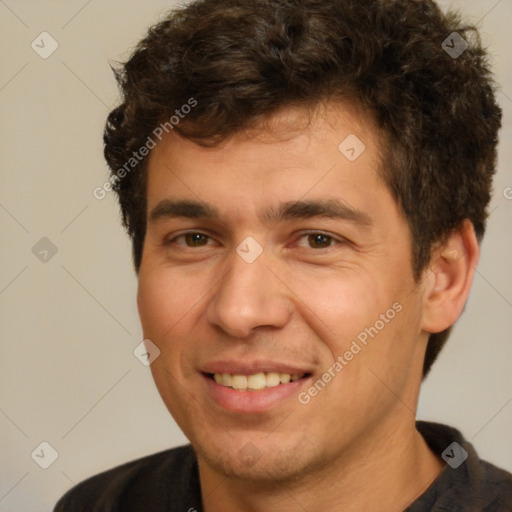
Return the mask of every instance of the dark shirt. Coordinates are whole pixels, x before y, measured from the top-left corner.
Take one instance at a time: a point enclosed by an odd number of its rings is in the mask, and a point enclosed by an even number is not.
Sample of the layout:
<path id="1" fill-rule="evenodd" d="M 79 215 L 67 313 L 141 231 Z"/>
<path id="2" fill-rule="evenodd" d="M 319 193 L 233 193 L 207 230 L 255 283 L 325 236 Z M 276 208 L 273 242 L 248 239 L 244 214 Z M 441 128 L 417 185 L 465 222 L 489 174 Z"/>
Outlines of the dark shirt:
<path id="1" fill-rule="evenodd" d="M 133 461 L 97 475 L 75 486 L 56 505 L 54 512 L 202 512 L 202 506 L 197 461 L 194 451 L 190 445 L 168 450 Z M 512 475 L 507 472 L 479 459 L 472 445 L 466 441 L 458 431 L 450 427 L 434 423 L 418 422 L 417 428 L 433 451 L 440 456 L 444 453 L 444 458 L 449 462 L 432 484 L 407 508 L 407 512 L 470 512 L 512 512 Z M 465 450 L 455 445 L 450 449 L 450 445 L 455 442 Z M 466 451 L 468 457 L 462 462 Z"/>

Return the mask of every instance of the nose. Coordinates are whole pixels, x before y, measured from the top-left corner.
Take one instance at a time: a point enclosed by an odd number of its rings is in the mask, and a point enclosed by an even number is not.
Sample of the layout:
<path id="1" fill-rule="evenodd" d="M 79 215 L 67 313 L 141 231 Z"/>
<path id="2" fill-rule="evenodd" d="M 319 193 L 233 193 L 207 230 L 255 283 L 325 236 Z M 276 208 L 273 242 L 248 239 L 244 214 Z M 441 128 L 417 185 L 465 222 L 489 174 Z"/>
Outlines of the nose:
<path id="1" fill-rule="evenodd" d="M 262 256 L 252 263 L 247 263 L 237 254 L 233 254 L 225 274 L 208 306 L 207 315 L 208 321 L 219 328 L 232 337 L 243 338 L 249 337 L 255 328 L 262 327 L 282 328 L 289 320 L 292 310 L 292 305 L 287 288 L 266 265 L 266 258 Z"/>

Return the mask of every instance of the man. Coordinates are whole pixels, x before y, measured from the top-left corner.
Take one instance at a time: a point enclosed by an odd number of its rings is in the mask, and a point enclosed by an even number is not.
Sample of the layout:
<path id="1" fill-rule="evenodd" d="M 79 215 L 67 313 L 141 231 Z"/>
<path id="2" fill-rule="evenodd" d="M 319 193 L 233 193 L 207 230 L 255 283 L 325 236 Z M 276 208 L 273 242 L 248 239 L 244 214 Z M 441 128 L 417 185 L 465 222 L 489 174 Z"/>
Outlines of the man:
<path id="1" fill-rule="evenodd" d="M 118 75 L 124 102 L 110 114 L 105 133 L 105 153 L 133 248 L 139 281 L 138 304 L 151 370 L 162 399 L 191 444 L 123 465 L 79 484 L 57 504 L 55 511 L 350 511 L 512 510 L 512 475 L 481 460 L 456 429 L 414 420 L 420 386 L 467 301 L 485 227 L 501 112 L 494 99 L 494 86 L 476 33 L 451 14 L 446 16 L 429 0 L 198 0 L 153 26 Z"/>

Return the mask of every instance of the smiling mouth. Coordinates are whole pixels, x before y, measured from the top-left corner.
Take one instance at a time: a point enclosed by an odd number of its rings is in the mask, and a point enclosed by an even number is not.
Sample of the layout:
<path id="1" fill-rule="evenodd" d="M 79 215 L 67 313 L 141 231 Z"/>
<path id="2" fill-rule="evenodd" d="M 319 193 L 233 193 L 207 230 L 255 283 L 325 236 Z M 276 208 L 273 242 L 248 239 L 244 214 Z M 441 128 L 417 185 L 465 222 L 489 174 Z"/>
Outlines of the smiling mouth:
<path id="1" fill-rule="evenodd" d="M 250 375 L 219 373 L 209 373 L 207 376 L 221 386 L 240 391 L 260 391 L 264 389 L 285 385 L 309 377 L 310 373 L 292 374 L 272 372 L 260 372 Z"/>

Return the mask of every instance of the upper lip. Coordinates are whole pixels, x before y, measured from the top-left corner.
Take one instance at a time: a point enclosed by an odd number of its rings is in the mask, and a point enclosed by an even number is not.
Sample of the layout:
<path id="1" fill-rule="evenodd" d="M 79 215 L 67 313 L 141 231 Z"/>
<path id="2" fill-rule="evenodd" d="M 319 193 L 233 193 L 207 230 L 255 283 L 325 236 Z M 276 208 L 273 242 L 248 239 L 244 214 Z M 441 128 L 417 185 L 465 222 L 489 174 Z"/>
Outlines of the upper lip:
<path id="1" fill-rule="evenodd" d="M 268 373 L 272 372 L 286 374 L 303 374 L 312 372 L 305 366 L 267 360 L 240 361 L 226 360 L 208 363 L 204 365 L 201 371 L 208 374 L 230 374 L 249 375 L 257 373 Z"/>

